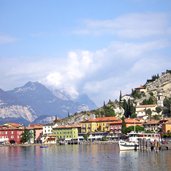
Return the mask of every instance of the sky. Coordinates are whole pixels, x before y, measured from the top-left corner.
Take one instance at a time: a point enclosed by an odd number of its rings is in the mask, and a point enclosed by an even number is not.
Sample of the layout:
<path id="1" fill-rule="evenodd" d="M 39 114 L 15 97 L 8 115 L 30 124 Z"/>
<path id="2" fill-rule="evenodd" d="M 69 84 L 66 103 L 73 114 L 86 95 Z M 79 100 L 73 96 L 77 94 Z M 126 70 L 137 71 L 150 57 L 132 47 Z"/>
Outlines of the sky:
<path id="1" fill-rule="evenodd" d="M 27 1 L 19 0 L 0 0 L 0 88 L 4 90 L 9 90 L 23 85 L 29 81 L 38 81 L 54 89 L 59 89 L 65 91 L 75 98 L 81 93 L 85 93 L 95 102 L 97 106 L 101 106 L 105 101 L 118 99 L 121 90 L 123 94 L 130 93 L 132 89 L 144 84 L 153 75 L 160 74 L 171 67 L 171 0 L 65 0 L 31 0 Z"/>

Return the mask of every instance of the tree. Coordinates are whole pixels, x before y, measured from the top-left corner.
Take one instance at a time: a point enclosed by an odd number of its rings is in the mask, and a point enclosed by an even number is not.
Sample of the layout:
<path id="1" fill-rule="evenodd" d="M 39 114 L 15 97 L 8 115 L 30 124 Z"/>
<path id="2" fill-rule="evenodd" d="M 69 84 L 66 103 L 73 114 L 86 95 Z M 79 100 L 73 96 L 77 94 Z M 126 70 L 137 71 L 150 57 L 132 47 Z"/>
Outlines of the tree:
<path id="1" fill-rule="evenodd" d="M 90 134 L 88 133 L 83 135 L 85 141 L 86 140 L 87 141 Z"/>
<path id="2" fill-rule="evenodd" d="M 155 120 L 160 120 L 160 116 L 158 115 L 154 115 L 152 118 Z"/>
<path id="3" fill-rule="evenodd" d="M 122 99 L 122 92 L 120 91 L 119 99 L 119 103 L 121 103 Z"/>
<path id="4" fill-rule="evenodd" d="M 109 99 L 108 103 L 109 105 L 113 105 L 113 102 Z"/>
<path id="5" fill-rule="evenodd" d="M 146 110 L 146 113 L 150 119 L 151 121 L 151 116 L 152 112 L 150 108 Z"/>
<path id="6" fill-rule="evenodd" d="M 122 106 L 124 110 L 124 116 L 126 117 L 130 117 L 131 115 L 131 114 L 135 113 L 135 106 L 134 108 L 133 104 L 130 99 L 128 99 L 128 103 L 126 100 L 123 101 Z"/>
<path id="7" fill-rule="evenodd" d="M 129 117 L 129 110 L 128 112 L 129 108 L 128 110 L 128 104 L 124 98 L 123 104 L 122 102 L 122 106 L 124 110 L 124 115 L 125 117 Z"/>
<path id="8" fill-rule="evenodd" d="M 21 142 L 24 143 L 31 141 L 30 140 L 33 136 L 31 132 L 29 130 L 25 129 L 24 130 L 24 131 L 21 135 Z"/>
<path id="9" fill-rule="evenodd" d="M 156 112 L 159 114 L 162 110 L 162 108 L 157 106 L 156 108 Z"/>
<path id="10" fill-rule="evenodd" d="M 164 108 L 164 112 L 166 113 L 163 113 L 169 117 L 171 116 L 171 98 L 165 98 L 163 102 Z"/>
<path id="11" fill-rule="evenodd" d="M 154 96 L 150 96 L 149 99 L 144 99 L 142 103 L 144 105 L 156 104 L 156 98 Z"/>
<path id="12" fill-rule="evenodd" d="M 132 131 L 139 132 L 140 132 L 144 131 L 144 127 L 142 127 L 138 125 L 134 126 L 130 126 L 126 128 L 126 132 L 128 133 Z"/>
<path id="13" fill-rule="evenodd" d="M 131 118 L 136 118 L 137 116 L 137 114 L 136 113 L 132 113 L 131 116 Z"/>
<path id="14" fill-rule="evenodd" d="M 132 94 L 131 92 L 132 97 L 136 99 L 140 99 L 142 95 L 141 92 L 140 92 L 136 90 L 133 90 L 132 88 Z"/>
<path id="15" fill-rule="evenodd" d="M 126 134 L 127 133 L 126 129 L 126 125 L 124 117 L 122 117 L 122 126 L 121 130 L 122 134 Z"/>
<path id="16" fill-rule="evenodd" d="M 115 116 L 115 112 L 113 108 L 109 106 L 105 106 L 104 109 L 104 113 L 106 117 L 108 117 Z"/>

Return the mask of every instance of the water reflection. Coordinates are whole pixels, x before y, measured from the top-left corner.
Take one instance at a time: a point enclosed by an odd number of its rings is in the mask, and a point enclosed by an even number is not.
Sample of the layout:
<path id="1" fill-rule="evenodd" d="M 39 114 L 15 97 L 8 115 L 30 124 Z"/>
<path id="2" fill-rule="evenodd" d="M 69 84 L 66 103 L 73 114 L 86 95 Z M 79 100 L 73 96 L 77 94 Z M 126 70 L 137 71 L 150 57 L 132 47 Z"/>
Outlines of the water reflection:
<path id="1" fill-rule="evenodd" d="M 171 151 L 162 151 L 158 153 L 152 152 L 141 152 L 137 151 L 119 152 L 117 145 L 113 144 L 107 144 L 109 145 L 102 144 L 100 145 L 94 144 L 90 145 L 73 145 L 59 146 L 53 145 L 47 148 L 42 149 L 38 146 L 26 147 L 0 147 L 0 170 L 9 171 L 52 171 L 56 170 L 65 171 L 92 171 L 96 170 L 101 171 L 109 171 L 113 170 L 118 171 L 157 171 L 162 170 L 164 171 L 171 170 Z"/>

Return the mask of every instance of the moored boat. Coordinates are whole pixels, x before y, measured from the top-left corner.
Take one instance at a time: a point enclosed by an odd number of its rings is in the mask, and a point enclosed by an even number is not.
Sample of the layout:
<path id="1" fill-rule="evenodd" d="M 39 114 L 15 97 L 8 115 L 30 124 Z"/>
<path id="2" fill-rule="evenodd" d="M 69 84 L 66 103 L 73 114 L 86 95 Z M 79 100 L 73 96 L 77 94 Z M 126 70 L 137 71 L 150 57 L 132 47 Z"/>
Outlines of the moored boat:
<path id="1" fill-rule="evenodd" d="M 48 148 L 48 146 L 46 145 L 41 145 L 40 148 Z"/>
<path id="2" fill-rule="evenodd" d="M 154 133 L 147 133 L 141 132 L 137 133 L 135 132 L 131 132 L 127 134 L 128 136 L 128 141 L 126 141 L 120 140 L 119 143 L 119 147 L 121 151 L 124 150 L 136 150 L 139 148 L 139 144 L 141 147 L 142 145 L 143 144 L 148 142 L 148 144 L 156 142 L 161 142 L 161 138 L 160 134 Z"/>
<path id="3" fill-rule="evenodd" d="M 133 150 L 137 150 L 138 148 L 138 143 L 134 142 L 132 142 L 120 140 L 119 143 L 119 147 L 120 151 Z"/>

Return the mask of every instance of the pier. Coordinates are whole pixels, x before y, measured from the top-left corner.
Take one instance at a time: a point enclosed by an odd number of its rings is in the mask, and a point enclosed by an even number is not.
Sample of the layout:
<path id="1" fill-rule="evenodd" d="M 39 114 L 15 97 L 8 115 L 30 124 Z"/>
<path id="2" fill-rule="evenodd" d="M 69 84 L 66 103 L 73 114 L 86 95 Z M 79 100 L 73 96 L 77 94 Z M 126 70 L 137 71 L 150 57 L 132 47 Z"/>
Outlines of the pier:
<path id="1" fill-rule="evenodd" d="M 142 151 L 151 151 L 155 150 L 153 151 L 167 150 L 171 150 L 171 143 L 161 143 L 160 141 L 154 140 L 152 143 L 150 140 L 143 138 L 145 139 L 139 139 L 139 150 Z"/>

